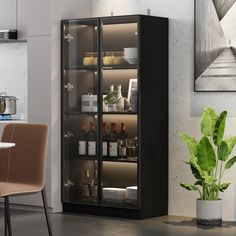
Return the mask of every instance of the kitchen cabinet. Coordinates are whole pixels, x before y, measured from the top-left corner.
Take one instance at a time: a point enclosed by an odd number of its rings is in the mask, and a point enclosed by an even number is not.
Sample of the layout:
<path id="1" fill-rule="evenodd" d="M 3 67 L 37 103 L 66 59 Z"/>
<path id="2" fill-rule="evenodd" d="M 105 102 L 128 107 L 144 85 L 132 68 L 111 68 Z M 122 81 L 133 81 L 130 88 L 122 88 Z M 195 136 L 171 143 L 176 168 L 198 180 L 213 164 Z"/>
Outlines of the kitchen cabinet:
<path id="1" fill-rule="evenodd" d="M 168 214 L 168 19 L 164 18 L 140 15 L 132 15 L 130 16 L 123 16 L 83 19 L 63 20 L 61 26 L 61 33 L 62 67 L 61 71 L 62 89 L 62 192 L 63 211 L 116 216 L 141 219 Z"/>
<path id="2" fill-rule="evenodd" d="M 16 15 L 16 11 L 17 7 L 16 4 L 16 0 L 0 0 L 0 29 L 12 29 L 16 28 L 16 20 L 17 22 Z"/>

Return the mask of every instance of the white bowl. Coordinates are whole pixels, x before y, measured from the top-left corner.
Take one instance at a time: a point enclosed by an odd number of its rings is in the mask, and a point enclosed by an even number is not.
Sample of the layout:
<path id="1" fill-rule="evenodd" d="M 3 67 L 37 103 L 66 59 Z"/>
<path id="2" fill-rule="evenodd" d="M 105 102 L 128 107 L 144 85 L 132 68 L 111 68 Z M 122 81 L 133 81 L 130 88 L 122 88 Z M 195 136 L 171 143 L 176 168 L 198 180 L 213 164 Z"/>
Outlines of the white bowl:
<path id="1" fill-rule="evenodd" d="M 125 57 L 125 60 L 130 64 L 137 64 L 137 57 L 129 58 Z"/>

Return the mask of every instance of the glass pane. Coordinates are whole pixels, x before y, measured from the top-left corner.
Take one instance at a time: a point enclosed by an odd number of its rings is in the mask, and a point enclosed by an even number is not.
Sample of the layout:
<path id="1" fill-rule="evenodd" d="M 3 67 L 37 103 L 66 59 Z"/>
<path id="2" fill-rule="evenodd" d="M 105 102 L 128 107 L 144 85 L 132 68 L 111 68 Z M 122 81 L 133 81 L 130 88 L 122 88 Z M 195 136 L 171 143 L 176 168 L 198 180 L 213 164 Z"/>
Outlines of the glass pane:
<path id="1" fill-rule="evenodd" d="M 118 205 L 126 207 L 137 207 L 138 191 L 138 172 L 139 150 L 138 130 L 137 121 L 137 115 L 119 115 L 103 115 L 103 128 L 102 132 L 103 148 L 103 186 L 103 204 L 108 205 Z"/>
<path id="2" fill-rule="evenodd" d="M 63 81 L 65 86 L 63 95 L 64 99 L 63 103 L 64 117 L 64 127 L 63 166 L 64 170 L 63 183 L 63 198 L 64 202 L 97 204 L 98 200 L 98 155 L 98 104 L 97 100 L 98 90 L 97 46 L 98 39 L 97 28 L 97 21 L 93 20 L 91 21 L 71 21 L 65 22 L 64 27 L 63 56 Z"/>
<path id="3" fill-rule="evenodd" d="M 137 23 L 110 24 L 106 24 L 104 21 L 103 26 L 103 66 L 112 66 L 116 67 L 123 66 L 134 66 L 138 64 L 138 30 Z"/>

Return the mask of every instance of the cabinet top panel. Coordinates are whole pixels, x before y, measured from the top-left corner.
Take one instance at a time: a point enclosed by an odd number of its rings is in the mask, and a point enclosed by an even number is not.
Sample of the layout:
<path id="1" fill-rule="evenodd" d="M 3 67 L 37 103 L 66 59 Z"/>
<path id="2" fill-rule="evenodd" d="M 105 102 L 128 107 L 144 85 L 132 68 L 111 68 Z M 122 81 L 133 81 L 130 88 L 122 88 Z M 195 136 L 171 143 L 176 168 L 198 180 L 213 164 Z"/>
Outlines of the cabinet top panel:
<path id="1" fill-rule="evenodd" d="M 127 15 L 111 16 L 99 17 L 87 18 L 69 19 L 63 19 L 62 22 L 66 22 L 81 21 L 88 21 L 101 19 L 101 21 L 105 24 L 114 24 L 125 23 L 129 23 L 138 22 L 139 19 L 144 17 L 147 18 L 153 18 L 157 19 L 157 18 L 161 19 L 165 19 L 168 20 L 168 18 L 156 16 L 152 16 L 146 15 L 136 14 L 138 15 Z"/>

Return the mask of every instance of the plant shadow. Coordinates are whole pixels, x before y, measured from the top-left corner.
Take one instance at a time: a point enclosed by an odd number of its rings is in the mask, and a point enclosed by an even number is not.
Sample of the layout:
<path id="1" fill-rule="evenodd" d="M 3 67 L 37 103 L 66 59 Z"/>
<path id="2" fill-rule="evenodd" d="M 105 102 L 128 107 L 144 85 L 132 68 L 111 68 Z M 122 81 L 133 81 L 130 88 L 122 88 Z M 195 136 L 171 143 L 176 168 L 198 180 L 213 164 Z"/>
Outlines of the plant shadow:
<path id="1" fill-rule="evenodd" d="M 196 218 L 194 218 L 191 220 L 174 221 L 163 221 L 164 224 L 166 224 L 178 227 L 196 227 L 203 230 L 209 230 L 219 228 L 229 228 L 236 227 L 236 222 L 228 221 L 224 221 L 221 226 L 210 226 L 198 225 L 196 221 Z"/>

